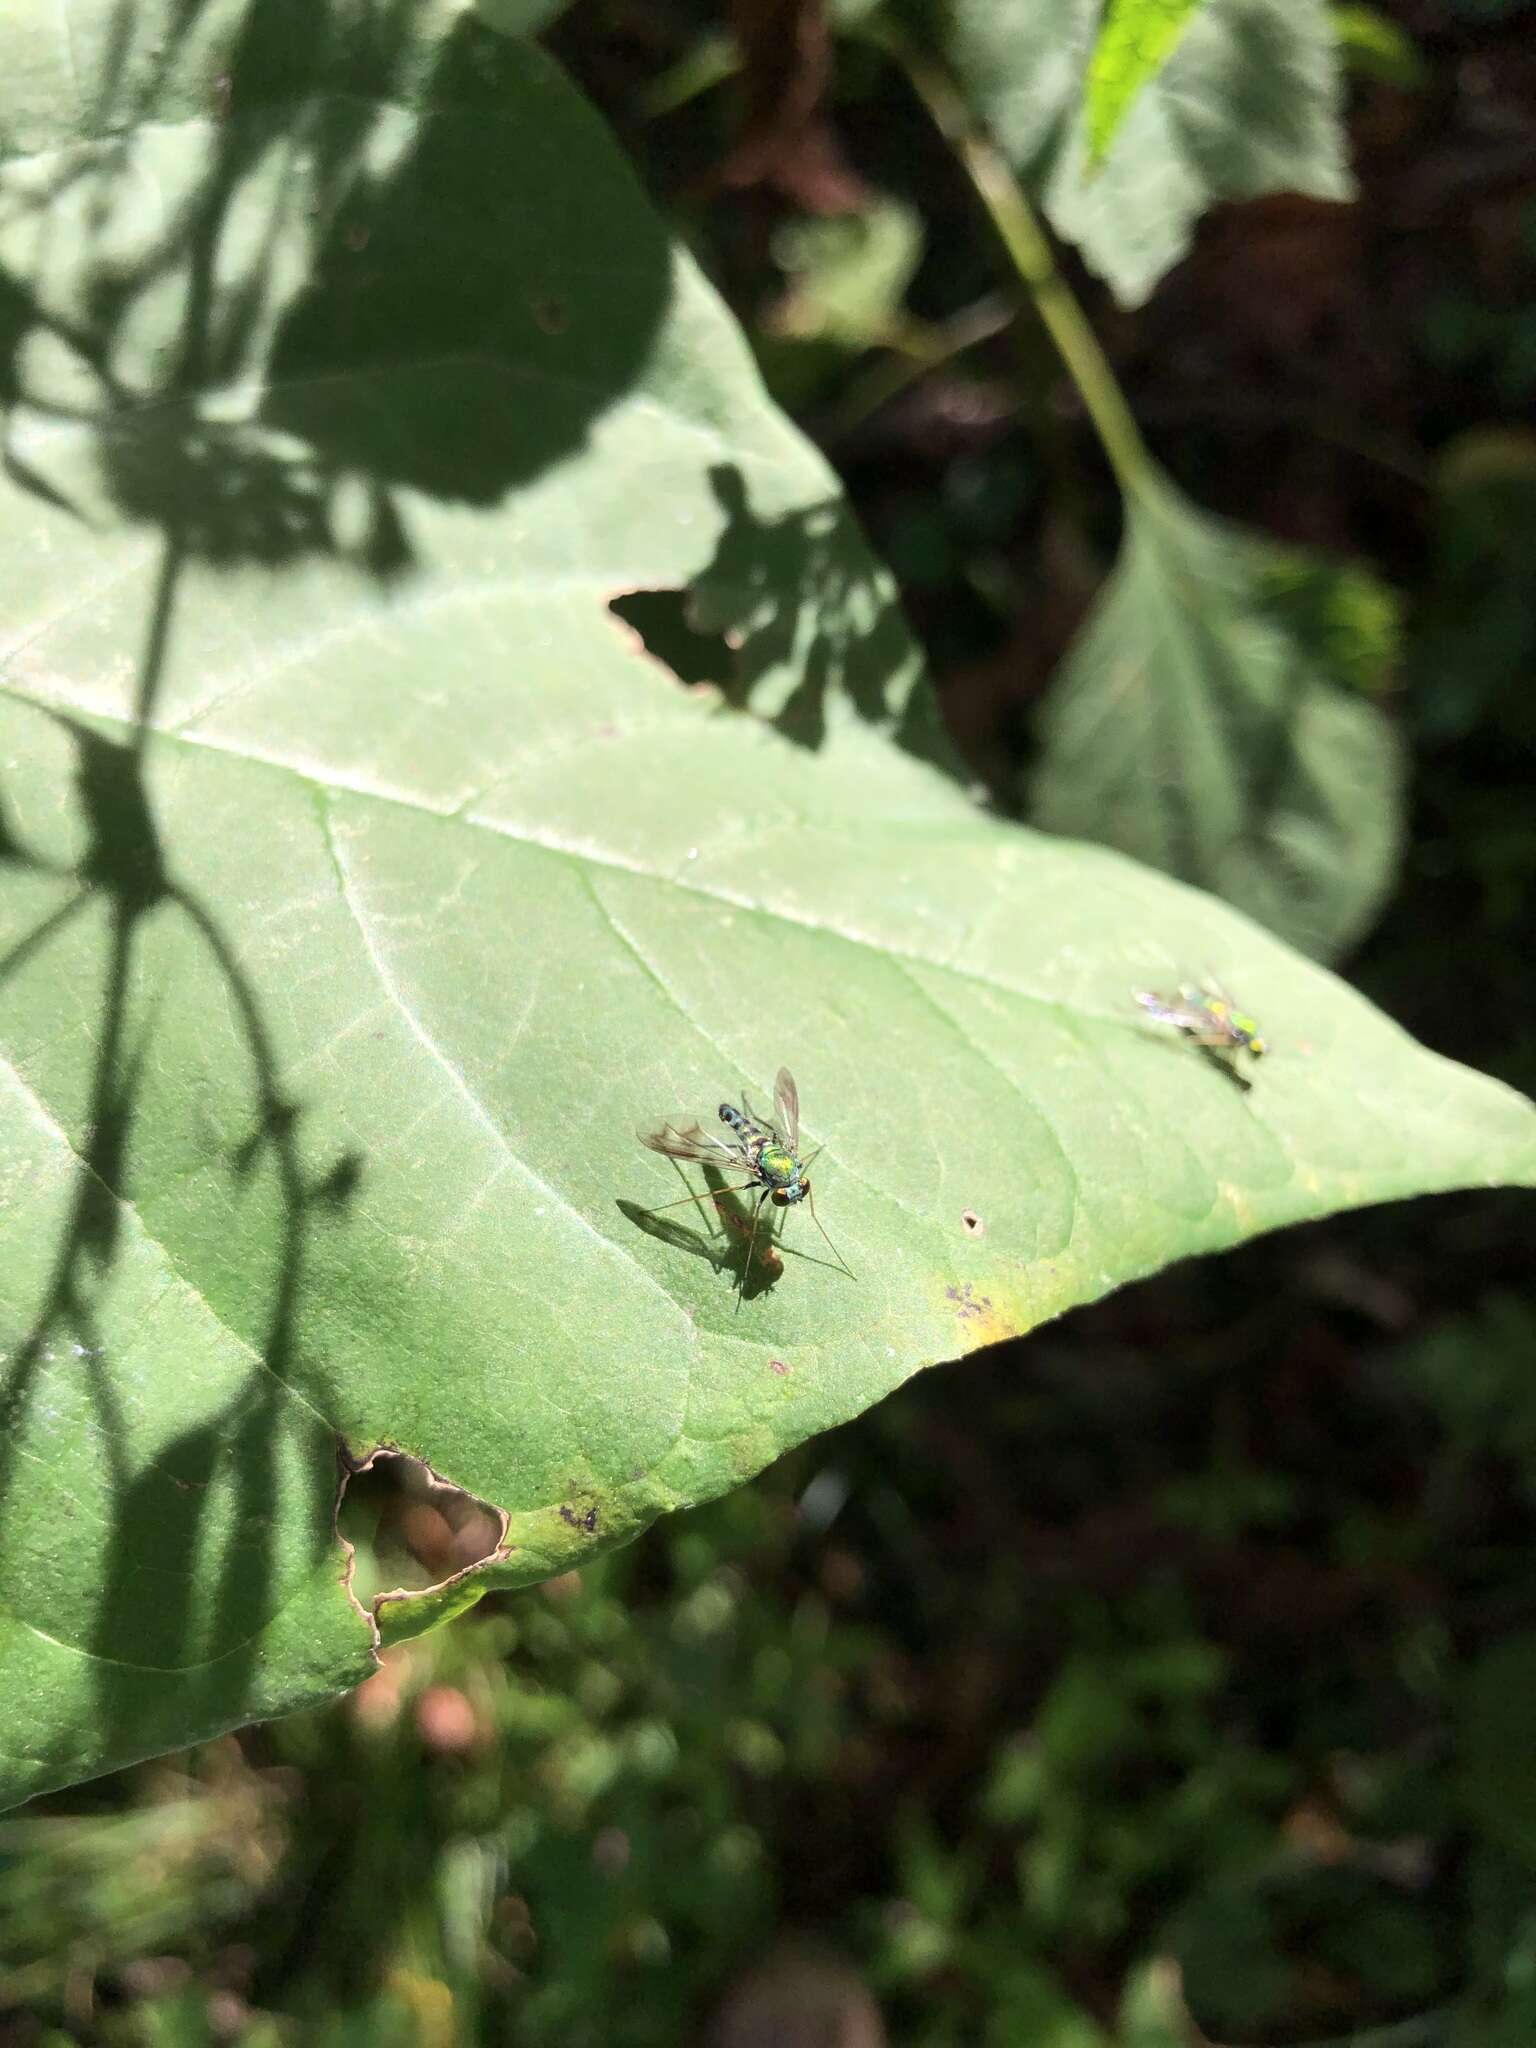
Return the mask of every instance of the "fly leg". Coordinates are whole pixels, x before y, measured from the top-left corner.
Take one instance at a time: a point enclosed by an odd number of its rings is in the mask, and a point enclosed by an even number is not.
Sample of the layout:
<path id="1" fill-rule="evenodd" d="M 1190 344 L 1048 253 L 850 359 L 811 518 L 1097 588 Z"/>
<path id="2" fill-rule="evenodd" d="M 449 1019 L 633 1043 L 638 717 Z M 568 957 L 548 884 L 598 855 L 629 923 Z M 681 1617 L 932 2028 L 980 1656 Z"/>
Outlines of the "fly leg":
<path id="1" fill-rule="evenodd" d="M 856 1278 L 820 1222 L 815 1210 L 813 1193 L 808 1184 L 806 1190 L 806 1197 L 809 1204 L 813 1221 L 844 1272 L 851 1279 Z"/>
<path id="2" fill-rule="evenodd" d="M 747 1282 L 750 1273 L 758 1226 L 764 1202 L 768 1199 L 769 1190 L 765 1189 L 760 1194 L 754 1208 L 752 1229 L 738 1289 L 737 1312 L 744 1296 Z"/>

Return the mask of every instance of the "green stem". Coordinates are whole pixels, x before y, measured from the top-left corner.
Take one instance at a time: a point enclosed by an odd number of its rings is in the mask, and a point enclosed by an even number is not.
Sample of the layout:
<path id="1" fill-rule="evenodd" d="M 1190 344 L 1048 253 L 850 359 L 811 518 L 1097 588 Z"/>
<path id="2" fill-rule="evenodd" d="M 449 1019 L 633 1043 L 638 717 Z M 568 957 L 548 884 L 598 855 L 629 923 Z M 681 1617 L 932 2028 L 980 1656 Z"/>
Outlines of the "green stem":
<path id="1" fill-rule="evenodd" d="M 940 324 L 932 325 L 913 319 L 903 319 L 877 339 L 886 353 L 856 381 L 827 418 L 822 430 L 833 441 L 850 435 L 873 414 L 914 383 L 1014 324 L 1017 309 L 999 295 L 993 295 Z"/>
<path id="2" fill-rule="evenodd" d="M 914 87 L 959 160 L 988 215 L 1019 278 L 1075 382 L 1121 488 L 1129 495 L 1144 492 L 1155 483 L 1156 468 L 1093 329 L 1058 269 L 1044 228 L 1003 156 L 977 126 L 959 93 L 936 67 L 910 48 L 898 52 Z"/>
<path id="3" fill-rule="evenodd" d="M 638 94 L 639 109 L 644 119 L 656 119 L 675 112 L 739 72 L 742 67 L 740 54 L 731 36 L 721 34 L 707 37 Z"/>

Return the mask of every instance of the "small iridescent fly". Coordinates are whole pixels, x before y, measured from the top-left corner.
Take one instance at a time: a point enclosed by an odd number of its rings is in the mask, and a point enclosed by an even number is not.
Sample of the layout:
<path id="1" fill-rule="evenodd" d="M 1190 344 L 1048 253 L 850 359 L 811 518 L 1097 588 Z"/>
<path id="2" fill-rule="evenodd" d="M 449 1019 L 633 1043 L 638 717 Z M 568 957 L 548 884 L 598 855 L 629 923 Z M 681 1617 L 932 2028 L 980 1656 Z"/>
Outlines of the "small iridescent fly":
<path id="1" fill-rule="evenodd" d="M 1255 1019 L 1239 1011 L 1228 996 L 1214 987 L 1204 990 L 1183 986 L 1178 1000 L 1173 1002 L 1149 992 L 1137 991 L 1134 998 L 1153 1019 L 1169 1026 L 1203 1049 L 1222 1054 L 1246 1051 L 1255 1059 L 1264 1055 L 1269 1048 Z"/>
<path id="2" fill-rule="evenodd" d="M 642 1127 L 637 1134 L 644 1145 L 677 1161 L 688 1161 L 747 1176 L 734 1187 L 719 1189 L 720 1194 L 757 1191 L 751 1234 L 738 1292 L 738 1308 L 750 1271 L 760 1215 L 766 1201 L 779 1210 L 807 1200 L 813 1220 L 844 1271 L 854 1278 L 816 1216 L 808 1171 L 821 1148 L 803 1163 L 799 1157 L 799 1110 L 797 1086 L 787 1068 L 780 1068 L 775 1083 L 775 1122 L 755 1114 L 745 1100 L 742 1109 L 722 1102 L 717 1113 L 732 1135 L 729 1140 L 707 1133 L 696 1120 L 670 1120 L 657 1127 Z M 703 1205 L 703 1197 L 692 1193 L 682 1199 Z M 681 1202 L 658 1205 L 662 1208 L 681 1206 Z"/>

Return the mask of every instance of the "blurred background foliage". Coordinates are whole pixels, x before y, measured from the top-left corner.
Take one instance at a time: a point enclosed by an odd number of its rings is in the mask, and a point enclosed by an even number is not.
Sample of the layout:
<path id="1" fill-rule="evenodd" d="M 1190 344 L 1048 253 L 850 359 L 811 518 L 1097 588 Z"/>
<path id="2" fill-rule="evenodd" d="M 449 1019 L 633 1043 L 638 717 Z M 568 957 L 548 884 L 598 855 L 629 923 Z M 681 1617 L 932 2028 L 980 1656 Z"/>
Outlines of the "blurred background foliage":
<path id="1" fill-rule="evenodd" d="M 1036 1336 L 931 1375 L 721 1503 L 656 1528 L 634 1548 L 400 1648 L 352 1699 L 45 1801 L 0 1821 L 0 2041 L 433 2043 L 824 2048 L 1167 2048 L 1193 2043 L 1525 2048 L 1536 2036 L 1536 1319 L 1521 1198 L 1470 1196 L 1337 1220 L 1158 1277 Z M 1380 840 L 1381 886 L 1337 943 L 1350 976 L 1432 1047 L 1536 1087 L 1531 965 L 1536 648 L 1536 9 L 1525 0 L 1396 0 L 1331 10 L 1346 73 L 1354 202 L 1274 195 L 1209 211 L 1187 259 L 1129 311 L 1068 252 L 1061 258 L 1155 461 L 1189 502 L 1328 574 L 1283 573 L 1266 595 L 1301 610 L 1334 683 L 1379 713 L 1403 759 L 1403 829 Z M 1039 784 L 1042 704 L 1112 567 L 1124 500 L 1071 377 L 1026 317 L 954 157 L 858 4 L 793 6 L 795 61 L 768 75 L 762 4 L 580 0 L 524 8 L 613 123 L 652 194 L 728 296 L 781 402 L 825 448 L 902 585 L 958 744 L 1000 804 Z M 645 637 L 683 672 L 698 658 L 679 607 L 640 605 Z M 354 1506 L 383 1555 L 399 1514 L 385 1471 Z M 942 51 L 948 11 L 912 0 L 900 13 Z"/>

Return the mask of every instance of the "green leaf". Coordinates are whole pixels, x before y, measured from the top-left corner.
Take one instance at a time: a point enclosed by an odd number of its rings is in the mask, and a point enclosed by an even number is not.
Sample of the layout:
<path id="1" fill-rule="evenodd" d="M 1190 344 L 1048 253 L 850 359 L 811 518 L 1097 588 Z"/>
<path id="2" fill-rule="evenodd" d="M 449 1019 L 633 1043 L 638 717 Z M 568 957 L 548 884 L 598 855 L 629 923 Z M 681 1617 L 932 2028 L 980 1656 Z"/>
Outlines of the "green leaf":
<path id="1" fill-rule="evenodd" d="M 1402 90 L 1420 90 L 1429 83 L 1433 72 L 1410 36 L 1396 23 L 1374 6 L 1359 4 L 1333 4 L 1330 9 L 1332 27 L 1343 61 L 1352 72 Z"/>
<path id="2" fill-rule="evenodd" d="M 1479 1829 L 1530 1868 L 1536 1866 L 1536 1768 L 1528 1738 L 1532 1690 L 1536 1683 L 1536 1635 L 1529 1632 L 1509 1637 L 1482 1652 L 1467 1675 L 1462 1706 L 1461 1727 L 1464 1796 L 1471 1819 Z"/>
<path id="3" fill-rule="evenodd" d="M 486 26 L 502 34 L 515 37 L 528 37 L 540 34 L 569 7 L 571 0 L 472 0 L 475 13 Z"/>
<path id="4" fill-rule="evenodd" d="M 971 100 L 1017 168 L 1032 175 L 1055 231 L 1072 242 L 1125 306 L 1138 305 L 1187 251 L 1195 222 L 1212 204 L 1284 189 L 1339 201 L 1353 195 L 1340 116 L 1340 61 L 1324 0 L 1207 0 L 1178 28 L 1174 47 L 1152 40 L 1158 62 L 1144 79 L 1118 59 L 1109 78 L 1085 86 L 1098 0 L 956 0 L 950 56 Z M 1118 15 L 1110 20 L 1101 49 L 1119 51 Z M 1102 158 L 1094 153 L 1094 139 L 1115 116 Z"/>
<path id="5" fill-rule="evenodd" d="M 1109 0 L 1108 12 L 1089 61 L 1085 105 L 1085 123 L 1090 166 L 1098 166 L 1136 95 L 1166 64 L 1195 10 L 1207 0 Z"/>
<path id="6" fill-rule="evenodd" d="M 0 223 L 7 418 L 0 537 L 0 1796 L 14 1798 L 340 1690 L 368 1670 L 375 1648 L 487 1588 L 532 1583 L 746 1478 L 792 1443 L 854 1415 L 919 1369 L 1032 1325 L 1165 1262 L 1346 1205 L 1466 1183 L 1536 1179 L 1536 1113 L 1507 1090 L 1426 1054 L 1361 999 L 1225 907 L 1107 852 L 1024 833 L 981 812 L 951 770 L 886 578 L 867 556 L 824 465 L 765 402 L 741 335 L 659 227 L 595 120 L 538 50 L 424 9 L 409 42 L 379 41 L 362 0 L 313 39 L 314 7 L 186 11 L 74 6 L 68 64 L 42 0 L 0 25 L 0 77 L 35 145 L 4 168 Z M 741 1235 L 677 1199 L 680 1176 L 634 1140 L 636 1124 L 768 1089 L 780 1060 L 799 1076 L 820 1218 L 855 1275 L 840 1273 L 803 1212 L 739 1296 Z M 400 1447 L 507 1518 L 494 1555 L 425 1598 L 353 1602 L 335 1513 L 339 1448 Z M 1260 1011 L 1275 1048 L 1248 1094 L 1141 1018 L 1131 994 L 1204 966 Z M 606 608 L 632 590 L 687 590 L 731 689 L 683 688 Z"/>
<path id="7" fill-rule="evenodd" d="M 1086 72 L 1099 27 L 1102 0 L 989 0 L 950 0 L 947 16 L 947 57 L 972 106 L 983 115 L 994 137 L 1019 171 L 1040 173 L 1055 157 L 1082 97 Z"/>
<path id="8" fill-rule="evenodd" d="M 1121 1995 L 1117 2017 L 1117 2040 L 1120 2048 L 1183 2048 L 1189 2037 L 1188 2013 L 1181 1995 L 1177 1973 L 1169 1969 L 1162 1957 L 1155 1955 L 1128 1973 Z"/>
<path id="9" fill-rule="evenodd" d="M 1162 481 L 1129 497 L 1122 554 L 1094 612 L 1046 700 L 1041 723 L 1042 752 L 1029 780 L 1033 821 L 1050 831 L 1092 837 L 1217 893 L 1303 949 L 1323 959 L 1341 952 L 1369 926 L 1393 880 L 1402 830 L 1402 770 L 1394 729 L 1375 707 L 1331 680 L 1338 673 L 1365 681 L 1369 656 L 1390 651 L 1394 636 L 1379 585 L 1362 595 L 1359 572 L 1264 542 L 1195 509 Z"/>
<path id="10" fill-rule="evenodd" d="M 801 216 L 787 223 L 775 237 L 773 254 L 786 274 L 786 293 L 775 319 L 775 332 L 806 340 L 826 339 L 857 350 L 885 341 L 922 255 L 922 227 L 914 210 L 893 199 L 876 197 L 862 214 L 816 219 Z"/>

